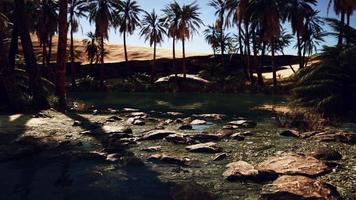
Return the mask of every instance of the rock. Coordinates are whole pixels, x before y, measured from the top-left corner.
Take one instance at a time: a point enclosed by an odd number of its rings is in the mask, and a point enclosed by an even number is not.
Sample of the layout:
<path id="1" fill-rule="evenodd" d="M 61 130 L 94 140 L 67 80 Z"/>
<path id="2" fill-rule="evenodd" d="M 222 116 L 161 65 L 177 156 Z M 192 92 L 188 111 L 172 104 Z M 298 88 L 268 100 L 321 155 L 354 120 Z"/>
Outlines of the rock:
<path id="1" fill-rule="evenodd" d="M 94 112 L 91 114 L 96 115 L 100 112 L 96 109 L 92 111 Z"/>
<path id="2" fill-rule="evenodd" d="M 238 126 L 234 125 L 224 125 L 223 128 L 225 130 L 234 130 L 240 128 Z"/>
<path id="3" fill-rule="evenodd" d="M 235 120 L 237 121 L 232 121 L 227 124 L 231 125 L 234 126 L 234 125 L 239 127 L 240 128 L 255 128 L 257 125 L 257 123 L 249 120 Z"/>
<path id="4" fill-rule="evenodd" d="M 173 122 L 177 124 L 181 124 L 184 123 L 183 119 L 179 118 L 178 118 L 173 121 Z"/>
<path id="5" fill-rule="evenodd" d="M 298 138 L 300 136 L 300 132 L 295 130 L 285 130 L 280 133 L 281 136 L 290 137 L 294 137 Z"/>
<path id="6" fill-rule="evenodd" d="M 163 154 L 154 154 L 149 157 L 148 160 L 153 161 L 158 161 L 171 164 L 185 165 L 188 162 L 192 160 L 188 157 L 185 157 L 175 156 Z"/>
<path id="7" fill-rule="evenodd" d="M 318 159 L 325 160 L 340 160 L 342 159 L 342 155 L 337 151 L 327 147 L 323 147 L 318 149 L 311 154 L 312 156 Z"/>
<path id="8" fill-rule="evenodd" d="M 235 133 L 231 135 L 230 138 L 235 140 L 242 141 L 246 138 L 240 134 L 242 133 Z"/>
<path id="9" fill-rule="evenodd" d="M 161 151 L 162 147 L 163 146 L 150 146 L 152 147 L 148 147 L 141 149 L 142 151 L 151 152 Z"/>
<path id="10" fill-rule="evenodd" d="M 322 181 L 313 179 L 303 176 L 289 176 L 285 175 L 280 177 L 272 183 L 264 186 L 261 193 L 261 200 L 322 200 L 335 200 L 340 199 L 340 196 L 334 187 Z"/>
<path id="11" fill-rule="evenodd" d="M 261 163 L 255 168 L 261 172 L 273 172 L 278 174 L 287 175 L 303 175 L 312 177 L 320 175 L 330 171 L 327 165 L 313 157 L 309 156 L 291 155 L 287 155 L 279 157 L 272 157 Z"/>
<path id="12" fill-rule="evenodd" d="M 215 114 L 207 114 L 193 115 L 193 117 L 206 119 L 207 120 L 217 120 L 215 121 L 221 120 L 227 116 L 222 114 L 217 114 L 213 113 Z"/>
<path id="13" fill-rule="evenodd" d="M 125 108 L 124 107 L 123 112 L 139 112 L 139 109 L 131 108 Z"/>
<path id="14" fill-rule="evenodd" d="M 111 122 L 122 121 L 122 118 L 121 118 L 117 116 L 113 116 L 109 117 L 106 121 L 107 122 Z"/>
<path id="15" fill-rule="evenodd" d="M 240 135 L 245 136 L 251 136 L 255 135 L 255 133 L 250 131 L 243 131 L 245 132 L 240 132 Z"/>
<path id="16" fill-rule="evenodd" d="M 192 130 L 193 128 L 191 125 L 187 124 L 188 125 L 183 125 L 179 127 L 179 130 Z"/>
<path id="17" fill-rule="evenodd" d="M 234 162 L 229 164 L 226 166 L 227 168 L 225 172 L 223 173 L 223 177 L 230 181 L 238 179 L 257 179 L 257 178 L 259 174 L 258 170 L 256 170 L 254 166 L 244 161 L 237 161 L 239 162 Z"/>
<path id="18" fill-rule="evenodd" d="M 173 134 L 166 137 L 165 140 L 174 144 L 187 144 L 191 143 L 191 139 L 189 135 L 184 134 L 180 133 L 176 133 L 178 134 Z"/>
<path id="19" fill-rule="evenodd" d="M 167 112 L 167 115 L 174 117 L 182 117 L 184 114 L 180 112 Z"/>
<path id="20" fill-rule="evenodd" d="M 225 138 L 229 137 L 234 134 L 233 130 L 224 129 L 220 129 L 222 130 L 217 131 L 216 135 L 217 135 L 221 138 Z"/>
<path id="21" fill-rule="evenodd" d="M 126 116 L 131 117 L 146 118 L 147 116 L 147 114 L 143 112 L 132 112 L 130 113 Z"/>
<path id="22" fill-rule="evenodd" d="M 227 158 L 227 154 L 225 153 L 221 153 L 216 155 L 215 155 L 213 159 L 213 161 L 219 161 L 223 160 Z"/>
<path id="23" fill-rule="evenodd" d="M 198 143 L 203 143 L 207 142 L 216 141 L 220 140 L 220 139 L 219 135 L 204 133 L 200 133 L 198 134 L 193 135 L 192 134 L 191 139 L 194 141 Z"/>
<path id="24" fill-rule="evenodd" d="M 132 129 L 126 127 L 120 126 L 105 125 L 101 127 L 96 129 L 95 131 L 94 129 L 94 134 L 108 134 L 123 133 L 130 134 L 132 133 Z"/>
<path id="25" fill-rule="evenodd" d="M 127 121 L 127 123 L 134 125 L 141 126 L 145 125 L 145 122 L 143 120 L 134 118 L 129 118 Z"/>
<path id="26" fill-rule="evenodd" d="M 142 140 L 157 140 L 162 139 L 170 135 L 177 134 L 177 132 L 168 130 L 154 130 L 150 131 L 143 135 Z"/>
<path id="27" fill-rule="evenodd" d="M 122 158 L 119 154 L 115 153 L 111 154 L 108 154 L 106 158 L 107 161 L 114 162 L 121 160 Z"/>
<path id="28" fill-rule="evenodd" d="M 204 153 L 218 153 L 222 151 L 222 148 L 218 147 L 216 143 L 210 142 L 206 143 L 196 144 L 195 145 L 187 146 L 186 149 L 187 150 L 191 152 Z"/>
<path id="29" fill-rule="evenodd" d="M 44 112 L 40 112 L 38 113 L 34 115 L 33 114 L 33 118 L 52 118 L 52 116 Z"/>
<path id="30" fill-rule="evenodd" d="M 74 121 L 72 126 L 76 127 L 77 126 L 82 126 L 82 122 L 81 122 L 77 120 L 75 121 Z"/>
<path id="31" fill-rule="evenodd" d="M 195 120 L 194 120 L 189 124 L 194 125 L 204 125 L 208 123 L 204 120 L 201 120 L 197 119 Z"/>
<path id="32" fill-rule="evenodd" d="M 356 144 L 356 133 L 341 133 L 339 137 L 339 140 L 344 143 L 352 144 Z"/>

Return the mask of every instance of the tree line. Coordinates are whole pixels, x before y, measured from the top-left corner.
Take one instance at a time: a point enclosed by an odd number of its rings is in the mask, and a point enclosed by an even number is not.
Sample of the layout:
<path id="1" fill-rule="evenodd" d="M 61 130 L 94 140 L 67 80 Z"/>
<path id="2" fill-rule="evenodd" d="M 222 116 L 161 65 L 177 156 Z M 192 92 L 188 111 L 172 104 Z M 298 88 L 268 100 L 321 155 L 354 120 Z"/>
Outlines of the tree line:
<path id="1" fill-rule="evenodd" d="M 18 50 L 18 39 L 20 38 L 27 75 L 28 95 L 35 110 L 49 107 L 47 96 L 49 91 L 45 87 L 47 83 L 42 77 L 42 68 L 47 67 L 49 72 L 48 79 L 55 83 L 56 93 L 59 99 L 59 106 L 63 111 L 66 107 L 65 73 L 68 58 L 71 65 L 71 84 L 75 88 L 76 80 L 74 34 L 79 30 L 81 20 L 87 19 L 95 28 L 95 32 L 88 34 L 89 39 L 85 41 L 87 47 L 86 52 L 90 63 L 96 62 L 100 66 L 99 81 L 104 84 L 105 44 L 108 37 L 108 32 L 111 27 L 119 31 L 122 37 L 126 65 L 128 65 L 127 42 L 127 37 L 139 29 L 141 37 L 148 41 L 154 52 L 151 74 L 152 81 L 155 76 L 156 50 L 158 44 L 162 43 L 165 37 L 172 39 L 172 68 L 177 77 L 178 71 L 176 59 L 177 40 L 181 42 L 183 59 L 181 70 L 186 78 L 187 71 L 185 49 L 188 41 L 205 25 L 201 17 L 201 9 L 196 2 L 181 5 L 175 1 L 164 6 L 161 11 L 163 15 L 159 16 L 154 9 L 148 12 L 143 10 L 136 0 L 35 0 L 31 1 L 19 0 L 8 0 L 0 2 L 0 47 L 1 85 L 9 102 L 14 108 L 21 107 L 21 101 L 26 97 L 20 92 L 21 85 L 16 73 L 16 65 Z M 262 75 L 265 55 L 270 54 L 273 74 L 273 85 L 277 86 L 277 67 L 275 61 L 275 55 L 279 52 L 283 53 L 283 47 L 291 45 L 290 38 L 295 37 L 299 61 L 299 68 L 303 69 L 308 63 L 308 58 L 324 40 L 325 32 L 322 27 L 325 20 L 319 16 L 319 11 L 315 9 L 318 0 L 212 0 L 207 4 L 215 9 L 216 20 L 212 25 L 208 25 L 203 33 L 206 40 L 211 46 L 215 54 L 220 52 L 221 66 L 228 62 L 226 54 L 239 54 L 243 56 L 243 67 L 245 75 L 253 84 L 264 86 L 264 81 Z M 356 7 L 355 0 L 330 0 L 328 10 L 332 7 L 336 14 L 340 16 L 340 23 L 350 26 L 350 19 Z M 36 33 L 42 48 L 42 66 L 37 61 L 33 48 L 30 33 Z M 53 36 L 58 35 L 57 63 L 53 69 L 50 68 L 53 48 Z M 346 36 L 345 29 L 338 29 L 338 45 L 350 44 L 350 40 Z M 292 33 L 288 34 L 282 27 L 284 23 L 289 23 Z M 237 28 L 236 34 L 227 33 L 227 28 Z M 68 35 L 70 43 L 67 56 L 67 43 Z M 253 76 L 257 72 L 257 81 Z"/>

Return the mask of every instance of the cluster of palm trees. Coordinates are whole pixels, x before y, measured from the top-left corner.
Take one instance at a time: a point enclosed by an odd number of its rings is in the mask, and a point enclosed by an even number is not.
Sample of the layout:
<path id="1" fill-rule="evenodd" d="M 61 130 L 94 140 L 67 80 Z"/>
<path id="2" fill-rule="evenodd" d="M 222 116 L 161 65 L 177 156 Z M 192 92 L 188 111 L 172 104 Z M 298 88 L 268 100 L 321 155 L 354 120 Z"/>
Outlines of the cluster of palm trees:
<path id="1" fill-rule="evenodd" d="M 158 17 L 155 10 L 148 12 L 142 10 L 136 0 L 46 0 L 30 1 L 20 0 L 10 1 L 6 0 L 0 3 L 0 20 L 1 24 L 0 39 L 10 38 L 8 55 L 1 51 L 1 64 L 5 63 L 5 71 L 9 74 L 13 73 L 18 51 L 18 38 L 20 37 L 29 79 L 32 99 L 36 107 L 45 107 L 49 104 L 46 100 L 46 92 L 43 88 L 41 70 L 37 63 L 36 56 L 33 51 L 30 33 L 36 33 L 42 46 L 42 65 L 48 68 L 52 57 L 53 36 L 58 33 L 59 39 L 58 44 L 57 67 L 49 70 L 48 78 L 56 83 L 57 92 L 63 109 L 65 105 L 65 72 L 67 57 L 67 35 L 69 30 L 70 43 L 69 48 L 69 59 L 71 64 L 72 86 L 76 86 L 75 77 L 75 60 L 74 33 L 79 30 L 79 20 L 88 19 L 90 23 L 95 25 L 95 33 L 88 33 L 89 39 L 84 42 L 88 45 L 86 51 L 91 63 L 100 64 L 100 80 L 103 84 L 104 59 L 106 54 L 104 41 L 108 39 L 108 32 L 111 27 L 117 29 L 122 35 L 126 65 L 128 65 L 127 42 L 127 37 L 140 28 L 140 34 L 154 49 L 154 53 L 151 77 L 155 77 L 156 47 L 167 37 L 172 39 L 172 52 L 173 58 L 172 67 L 177 77 L 176 47 L 177 41 L 181 41 L 183 54 L 182 71 L 185 78 L 187 72 L 185 50 L 186 43 L 204 25 L 200 15 L 200 8 L 196 2 L 182 5 L 174 1 L 168 4 L 162 9 L 163 15 Z M 216 22 L 204 31 L 205 38 L 215 52 L 221 52 L 221 64 L 224 65 L 226 52 L 230 53 L 232 49 L 236 49 L 233 53 L 242 55 L 244 70 L 247 78 L 253 83 L 263 86 L 264 82 L 262 74 L 266 55 L 270 54 L 273 71 L 273 85 L 277 86 L 277 79 L 275 57 L 277 52 L 283 52 L 283 46 L 290 44 L 291 35 L 287 35 L 280 24 L 289 22 L 296 41 L 300 68 L 304 68 L 308 62 L 307 58 L 323 40 L 325 34 L 322 28 L 323 21 L 315 7 L 317 0 L 212 0 L 207 4 L 216 10 Z M 341 18 L 341 24 L 350 25 L 350 17 L 356 8 L 355 0 L 330 0 L 329 4 Z M 342 29 L 338 32 L 339 44 L 350 43 Z M 237 26 L 237 31 L 232 38 L 226 29 Z M 2 81 L 9 82 L 12 76 L 3 76 Z M 4 40 L 0 40 L 0 48 L 5 48 Z M 257 81 L 255 81 L 254 73 L 257 73 Z M 236 45 L 231 44 L 236 40 Z"/>

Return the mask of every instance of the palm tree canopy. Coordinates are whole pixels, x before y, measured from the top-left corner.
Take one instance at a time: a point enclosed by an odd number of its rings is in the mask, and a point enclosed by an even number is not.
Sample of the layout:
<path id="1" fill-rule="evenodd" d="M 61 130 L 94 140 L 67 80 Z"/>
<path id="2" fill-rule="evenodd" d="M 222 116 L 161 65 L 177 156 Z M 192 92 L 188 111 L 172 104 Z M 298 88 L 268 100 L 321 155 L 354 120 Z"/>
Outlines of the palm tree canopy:
<path id="1" fill-rule="evenodd" d="M 203 22 L 200 17 L 199 7 L 195 2 L 192 3 L 187 5 L 183 5 L 182 8 L 181 16 L 178 22 L 179 31 L 178 36 L 181 39 L 190 38 L 192 37 L 194 33 L 198 32 L 198 30 L 203 23 Z"/>
<path id="2" fill-rule="evenodd" d="M 145 14 L 141 23 L 142 27 L 141 31 L 140 32 L 140 36 L 144 36 L 145 37 L 145 41 L 149 41 L 151 47 L 154 43 L 161 43 L 163 40 L 164 36 L 166 33 L 166 32 L 163 25 L 162 20 L 160 20 L 154 10 L 151 13 L 145 12 Z"/>
<path id="3" fill-rule="evenodd" d="M 297 32 L 302 32 L 303 30 L 303 24 L 306 16 L 310 14 L 310 13 L 314 11 L 313 6 L 317 5 L 317 0 L 290 0 L 288 5 L 286 5 L 285 14 L 284 18 L 291 22 L 292 32 L 294 34 Z"/>
<path id="4" fill-rule="evenodd" d="M 78 30 L 79 25 L 78 20 L 81 18 L 85 18 L 87 17 L 86 13 L 87 11 L 86 2 L 88 1 L 84 0 L 69 0 L 68 3 L 70 4 L 69 11 L 70 15 L 70 19 L 69 23 L 72 27 L 73 32 L 77 32 Z"/>
<path id="5" fill-rule="evenodd" d="M 163 24 L 167 29 L 167 33 L 169 37 L 177 37 L 177 35 L 179 27 L 179 19 L 181 18 L 182 10 L 180 5 L 175 1 L 174 2 L 169 4 L 162 10 L 164 14 L 164 17 L 160 20 L 162 20 Z"/>
<path id="6" fill-rule="evenodd" d="M 138 25 L 139 27 L 140 25 L 139 13 L 143 11 L 135 0 L 125 0 L 123 1 L 119 1 L 116 6 L 117 8 L 116 12 L 117 15 L 115 21 L 115 26 L 120 28 L 119 29 L 120 33 L 124 33 L 126 32 L 132 35 Z"/>
<path id="7" fill-rule="evenodd" d="M 208 44 L 212 46 L 213 49 L 215 49 L 219 47 L 219 40 L 218 35 L 217 31 L 218 32 L 214 24 L 212 25 L 210 25 L 204 30 L 203 35 L 204 33 L 204 37 Z"/>
<path id="8" fill-rule="evenodd" d="M 96 35 L 106 38 L 108 37 L 108 30 L 113 21 L 114 16 L 114 12 L 113 7 L 114 9 L 115 1 L 113 0 L 92 0 L 91 2 L 90 0 L 88 7 L 85 9 L 88 9 L 89 13 L 89 22 L 91 23 L 95 23 L 96 27 Z"/>

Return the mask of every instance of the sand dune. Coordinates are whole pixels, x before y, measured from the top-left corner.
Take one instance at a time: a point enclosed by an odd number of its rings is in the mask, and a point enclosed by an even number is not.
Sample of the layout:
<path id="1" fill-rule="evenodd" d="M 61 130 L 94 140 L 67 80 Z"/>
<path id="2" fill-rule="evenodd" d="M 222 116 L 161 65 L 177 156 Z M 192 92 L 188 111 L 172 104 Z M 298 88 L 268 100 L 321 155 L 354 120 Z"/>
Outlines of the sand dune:
<path id="1" fill-rule="evenodd" d="M 153 60 L 153 48 L 128 45 L 127 47 L 129 60 Z M 121 62 L 125 60 L 124 55 L 124 49 L 123 45 L 113 44 L 109 43 L 105 45 L 106 50 L 108 53 L 105 58 L 105 63 L 110 63 Z M 74 44 L 76 57 L 75 61 L 85 64 L 89 62 L 85 53 L 85 46 L 81 40 L 75 39 Z M 157 59 L 164 58 L 172 58 L 172 49 L 157 48 Z M 32 40 L 34 47 L 36 55 L 42 55 L 42 49 L 38 40 L 36 36 L 32 36 Z M 56 58 L 57 44 L 58 38 L 54 36 L 53 40 L 52 55 L 51 61 L 56 63 Z M 191 52 L 189 51 L 185 53 L 187 57 L 194 56 L 209 55 L 208 53 L 200 52 Z M 177 50 L 176 53 L 177 58 L 181 58 L 183 53 L 179 50 Z M 68 44 L 69 47 L 69 41 Z"/>

